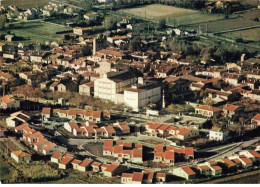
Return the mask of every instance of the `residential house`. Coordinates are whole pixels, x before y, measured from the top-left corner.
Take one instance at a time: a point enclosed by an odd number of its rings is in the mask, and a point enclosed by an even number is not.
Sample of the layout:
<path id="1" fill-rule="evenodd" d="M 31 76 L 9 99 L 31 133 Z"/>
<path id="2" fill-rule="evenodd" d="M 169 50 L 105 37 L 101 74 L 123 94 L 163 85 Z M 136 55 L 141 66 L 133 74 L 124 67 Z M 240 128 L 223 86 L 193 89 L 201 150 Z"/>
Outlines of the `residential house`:
<path id="1" fill-rule="evenodd" d="M 49 107 L 45 107 L 43 108 L 42 109 L 42 118 L 44 121 L 48 121 L 50 119 L 51 115 L 51 108 Z"/>
<path id="2" fill-rule="evenodd" d="M 184 178 L 187 180 L 193 179 L 196 178 L 196 173 L 188 166 L 183 166 L 185 167 L 174 168 L 173 171 L 173 175 L 175 175 L 179 177 Z"/>
<path id="3" fill-rule="evenodd" d="M 223 174 L 222 173 L 222 168 L 220 166 L 214 165 L 216 166 L 210 166 L 211 172 L 211 174 L 214 176 Z"/>
<path id="4" fill-rule="evenodd" d="M 223 108 L 223 112 L 225 116 L 227 116 L 231 117 L 236 114 L 239 109 L 239 106 L 230 104 L 228 105 L 227 105 Z"/>
<path id="5" fill-rule="evenodd" d="M 16 162 L 21 163 L 25 162 L 28 163 L 31 161 L 31 154 L 29 154 L 20 150 L 21 151 L 13 151 L 11 152 L 11 156 Z"/>
<path id="6" fill-rule="evenodd" d="M 243 155 L 250 159 L 254 162 L 259 162 L 260 160 L 260 155 L 257 151 L 253 150 L 245 150 L 247 151 L 243 151 L 239 152 L 239 155 Z"/>
<path id="7" fill-rule="evenodd" d="M 94 95 L 94 82 L 87 82 L 89 83 L 85 83 L 81 85 L 79 85 L 79 94 L 81 95 L 85 95 L 89 96 Z"/>
<path id="8" fill-rule="evenodd" d="M 255 125 L 260 126 L 260 114 L 255 115 L 251 120 L 251 123 L 253 124 L 257 124 Z"/>
<path id="9" fill-rule="evenodd" d="M 5 109 L 3 110 L 10 109 L 16 109 L 20 108 L 20 101 L 17 100 L 13 98 L 14 97 L 10 95 L 6 95 L 0 98 L 0 109 Z"/>
<path id="10" fill-rule="evenodd" d="M 208 117 L 211 117 L 215 114 L 221 111 L 221 109 L 217 107 L 214 107 L 206 105 L 199 105 L 201 106 L 197 106 L 195 109 L 195 113 L 198 114 Z"/>
<path id="11" fill-rule="evenodd" d="M 91 159 L 85 158 L 87 159 L 85 159 L 80 163 L 78 164 L 77 169 L 80 171 L 84 172 L 88 170 L 90 170 L 91 163 L 94 161 Z"/>
<path id="12" fill-rule="evenodd" d="M 130 132 L 130 128 L 126 122 L 117 122 L 119 123 L 114 123 L 113 126 L 116 131 L 117 131 L 117 135 L 119 131 L 120 134 L 129 134 Z"/>
<path id="13" fill-rule="evenodd" d="M 91 165 L 93 172 L 100 172 L 101 170 L 100 166 L 103 164 L 99 162 L 93 162 Z"/>
<path id="14" fill-rule="evenodd" d="M 224 141 L 228 138 L 229 132 L 228 130 L 214 129 L 213 129 L 209 131 L 209 138 L 210 140 L 219 141 Z"/>
<path id="15" fill-rule="evenodd" d="M 63 155 L 65 156 L 60 160 L 58 165 L 59 169 L 67 169 L 71 166 L 71 162 L 72 162 L 74 158 L 73 159 L 73 155 L 65 154 L 67 155 Z"/>
<path id="16" fill-rule="evenodd" d="M 66 153 L 65 151 L 61 150 L 58 151 L 51 156 L 51 162 L 56 163 L 58 164 L 63 157 Z"/>

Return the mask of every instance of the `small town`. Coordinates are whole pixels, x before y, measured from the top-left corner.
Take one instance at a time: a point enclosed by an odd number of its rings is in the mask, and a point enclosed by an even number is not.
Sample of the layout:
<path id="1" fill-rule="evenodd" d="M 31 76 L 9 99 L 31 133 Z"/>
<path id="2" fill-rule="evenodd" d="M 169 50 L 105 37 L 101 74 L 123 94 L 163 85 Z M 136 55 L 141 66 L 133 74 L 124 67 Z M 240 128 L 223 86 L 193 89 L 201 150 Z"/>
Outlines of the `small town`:
<path id="1" fill-rule="evenodd" d="M 0 0 L 0 184 L 258 184 L 260 176 L 260 0 L 141 0 Z"/>

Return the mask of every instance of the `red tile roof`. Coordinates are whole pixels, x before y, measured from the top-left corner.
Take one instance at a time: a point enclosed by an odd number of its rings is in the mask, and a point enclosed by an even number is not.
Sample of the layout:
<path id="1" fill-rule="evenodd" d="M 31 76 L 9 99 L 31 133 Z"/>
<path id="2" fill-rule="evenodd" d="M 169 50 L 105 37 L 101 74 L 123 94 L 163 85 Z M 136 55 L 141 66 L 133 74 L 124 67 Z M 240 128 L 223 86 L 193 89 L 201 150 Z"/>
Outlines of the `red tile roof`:
<path id="1" fill-rule="evenodd" d="M 133 174 L 132 181 L 139 182 L 141 182 L 143 179 L 143 173 L 141 172 L 134 172 Z"/>
<path id="2" fill-rule="evenodd" d="M 43 146 L 43 150 L 47 151 L 48 150 L 54 147 L 55 145 L 56 147 L 56 144 L 51 142 L 49 142 L 49 144 L 48 142 L 44 148 Z"/>
<path id="3" fill-rule="evenodd" d="M 32 155 L 30 154 L 29 154 L 20 150 L 21 151 L 12 151 L 11 153 L 15 155 L 17 157 L 29 157 Z"/>
<path id="4" fill-rule="evenodd" d="M 77 110 L 75 109 L 69 109 L 68 111 L 68 115 L 75 116 L 77 114 Z"/>
<path id="5" fill-rule="evenodd" d="M 179 130 L 178 135 L 183 135 L 183 136 L 190 132 L 192 130 L 190 129 L 179 128 L 178 130 L 178 132 Z"/>
<path id="6" fill-rule="evenodd" d="M 163 152 L 163 150 L 164 146 L 162 145 L 155 145 L 154 147 L 154 151 L 157 152 Z"/>
<path id="7" fill-rule="evenodd" d="M 143 145 L 141 144 L 135 144 L 134 147 L 137 148 L 143 148 Z"/>
<path id="8" fill-rule="evenodd" d="M 107 133 L 112 134 L 116 133 L 113 127 L 114 126 L 105 126 L 104 129 L 106 129 Z"/>
<path id="9" fill-rule="evenodd" d="M 237 157 L 236 159 L 232 159 L 233 162 L 237 163 L 241 163 L 241 162 Z"/>
<path id="10" fill-rule="evenodd" d="M 247 164 L 252 164 L 252 161 L 248 158 L 239 158 Z"/>
<path id="11" fill-rule="evenodd" d="M 42 108 L 42 114 L 45 115 L 49 115 L 51 112 L 51 108 L 47 107 L 43 107 L 45 108 Z"/>
<path id="12" fill-rule="evenodd" d="M 164 173 L 156 173 L 156 178 L 165 178 L 166 176 L 166 174 Z"/>
<path id="13" fill-rule="evenodd" d="M 186 167 L 182 167 L 182 170 L 189 175 L 195 175 L 195 172 L 188 166 L 184 166 Z"/>
<path id="14" fill-rule="evenodd" d="M 164 124 L 162 125 L 157 129 L 160 130 L 164 131 L 171 126 L 168 125 L 168 124 Z"/>
<path id="15" fill-rule="evenodd" d="M 158 123 L 147 123 L 147 125 L 148 125 L 150 129 L 154 129 L 155 130 L 159 128 L 162 124 Z"/>
<path id="16" fill-rule="evenodd" d="M 223 108 L 223 110 L 234 111 L 239 108 L 239 106 L 230 104 L 231 105 L 227 105 L 227 106 Z"/>
<path id="17" fill-rule="evenodd" d="M 160 157 L 164 158 L 164 153 L 162 152 L 155 152 L 154 155 L 154 157 Z"/>
<path id="18" fill-rule="evenodd" d="M 174 152 L 177 153 L 181 154 L 185 154 L 185 149 L 183 148 L 174 148 Z"/>
<path id="19" fill-rule="evenodd" d="M 59 163 L 59 164 L 66 165 L 70 163 L 73 159 L 73 157 L 64 157 Z"/>
<path id="20" fill-rule="evenodd" d="M 194 156 L 194 151 L 192 147 L 185 147 L 185 155 L 192 156 Z"/>
<path id="21" fill-rule="evenodd" d="M 202 105 L 197 107 L 196 108 L 209 111 L 217 112 L 221 110 L 220 108 L 210 106 L 206 105 Z"/>
<path id="22" fill-rule="evenodd" d="M 3 103 L 7 104 L 12 102 L 16 100 L 12 98 L 14 97 L 7 95 L 6 95 L 2 97 L 1 96 L 0 101 L 1 99 Z"/>
<path id="23" fill-rule="evenodd" d="M 68 122 L 68 123 L 71 128 L 72 129 L 76 129 L 78 132 L 79 128 L 79 127 L 76 122 Z"/>
<path id="24" fill-rule="evenodd" d="M 114 147 L 103 147 L 103 151 L 107 151 L 112 152 L 114 151 Z"/>
<path id="25" fill-rule="evenodd" d="M 15 130 L 19 130 L 24 128 L 27 127 L 28 127 L 28 123 L 24 123 L 20 125 L 16 127 L 15 126 Z"/>
<path id="26" fill-rule="evenodd" d="M 256 158 L 260 158 L 260 154 L 254 150 L 249 150 L 248 152 Z"/>
<path id="27" fill-rule="evenodd" d="M 109 139 L 110 140 L 104 140 L 104 146 L 102 147 L 113 147 L 113 140 Z"/>
<path id="28" fill-rule="evenodd" d="M 132 148 L 133 147 L 132 143 L 128 142 L 123 142 L 123 147 Z"/>
<path id="29" fill-rule="evenodd" d="M 221 159 L 230 167 L 232 167 L 236 166 L 234 162 L 233 162 L 227 158 L 223 158 L 225 159 Z"/>
<path id="30" fill-rule="evenodd" d="M 96 132 L 94 128 L 91 126 L 87 126 L 85 127 L 84 127 L 88 133 L 95 133 Z"/>
<path id="31" fill-rule="evenodd" d="M 70 163 L 78 165 L 78 163 L 79 165 L 82 161 L 75 159 Z"/>
<path id="32" fill-rule="evenodd" d="M 132 178 L 133 176 L 133 174 L 131 173 L 122 173 L 121 178 Z"/>
<path id="33" fill-rule="evenodd" d="M 110 172 L 112 172 L 116 170 L 119 166 L 114 164 L 110 164 L 112 165 L 108 165 L 105 171 Z"/>
<path id="34" fill-rule="evenodd" d="M 221 170 L 223 169 L 219 166 L 212 166 L 213 169 L 217 171 Z"/>
<path id="35" fill-rule="evenodd" d="M 93 111 L 93 118 L 101 118 L 101 111 Z"/>
<path id="36" fill-rule="evenodd" d="M 260 114 L 258 114 L 256 115 L 251 119 L 258 121 L 260 121 Z"/>
<path id="37" fill-rule="evenodd" d="M 87 159 L 87 158 L 83 160 L 79 165 L 79 166 L 86 167 L 90 165 L 93 161 L 92 159 Z"/>
<path id="38" fill-rule="evenodd" d="M 166 151 L 174 151 L 174 147 L 170 146 L 166 146 Z"/>
<path id="39" fill-rule="evenodd" d="M 164 154 L 164 158 L 168 160 L 174 160 L 174 152 L 170 151 L 166 151 Z"/>
<path id="40" fill-rule="evenodd" d="M 133 157 L 138 158 L 142 158 L 142 149 L 133 149 Z"/>
<path id="41" fill-rule="evenodd" d="M 98 167 L 102 165 L 102 163 L 98 162 L 94 162 L 90 165 L 93 166 Z"/>
<path id="42" fill-rule="evenodd" d="M 211 168 L 209 166 L 205 165 L 199 165 L 201 166 L 197 166 L 202 170 L 209 170 Z"/>
<path id="43" fill-rule="evenodd" d="M 65 153 L 64 151 L 58 151 L 52 155 L 51 158 L 55 158 L 58 159 L 62 157 Z"/>
<path id="44" fill-rule="evenodd" d="M 123 146 L 119 145 L 115 145 L 114 148 L 114 153 L 117 154 L 124 152 L 123 151 Z"/>

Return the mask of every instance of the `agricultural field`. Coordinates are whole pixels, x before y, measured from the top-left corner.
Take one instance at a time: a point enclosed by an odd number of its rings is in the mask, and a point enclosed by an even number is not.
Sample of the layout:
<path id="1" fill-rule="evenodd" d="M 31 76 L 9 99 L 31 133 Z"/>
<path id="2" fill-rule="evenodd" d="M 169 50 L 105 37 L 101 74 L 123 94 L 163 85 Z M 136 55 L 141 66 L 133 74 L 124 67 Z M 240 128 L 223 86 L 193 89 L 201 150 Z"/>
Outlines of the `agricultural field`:
<path id="1" fill-rule="evenodd" d="M 236 18 L 234 19 L 228 19 L 215 21 L 209 22 L 202 24 L 200 24 L 202 33 L 203 32 L 206 32 L 206 26 L 209 33 L 216 32 L 225 31 L 240 28 L 254 26 L 259 25 L 259 23 L 255 21 L 249 19 L 243 18 Z M 197 29 L 199 26 L 199 24 L 195 24 L 187 27 L 187 28 L 193 29 Z"/>
<path id="2" fill-rule="evenodd" d="M 258 18 L 259 20 L 260 18 L 260 9 L 256 9 L 256 10 L 245 11 L 241 13 L 239 13 L 239 15 L 246 18 L 251 19 L 253 20 Z"/>
<path id="3" fill-rule="evenodd" d="M 62 39 L 63 38 L 63 34 L 56 34 L 56 32 L 63 31 L 71 30 L 71 28 L 49 23 L 36 21 L 38 22 L 23 22 L 14 24 L 8 28 L 6 28 L 0 31 L 0 34 L 5 34 L 9 31 L 17 36 L 26 38 L 28 40 L 45 42 L 48 41 L 58 41 Z"/>
<path id="4" fill-rule="evenodd" d="M 16 6 L 20 8 L 31 8 L 41 6 L 43 6 L 49 3 L 51 1 L 49 0 L 2 0 L 2 6 Z"/>
<path id="5" fill-rule="evenodd" d="M 224 19 L 224 15 L 220 14 L 214 14 L 204 13 L 200 11 L 182 8 L 164 5 L 156 4 L 152 4 L 150 5 L 143 6 L 136 8 L 123 9 L 119 11 L 122 12 L 128 15 L 135 15 L 133 16 L 144 18 L 151 19 L 159 21 L 161 19 L 166 19 L 167 24 L 174 25 L 174 23 L 178 25 L 183 25 L 192 24 L 211 21 L 217 20 Z"/>
<path id="6" fill-rule="evenodd" d="M 225 36 L 223 37 L 235 39 L 242 38 L 242 39 L 247 41 L 258 42 L 260 43 L 260 28 L 254 28 L 256 29 L 251 29 L 240 31 L 232 32 L 219 35 L 221 36 Z"/>

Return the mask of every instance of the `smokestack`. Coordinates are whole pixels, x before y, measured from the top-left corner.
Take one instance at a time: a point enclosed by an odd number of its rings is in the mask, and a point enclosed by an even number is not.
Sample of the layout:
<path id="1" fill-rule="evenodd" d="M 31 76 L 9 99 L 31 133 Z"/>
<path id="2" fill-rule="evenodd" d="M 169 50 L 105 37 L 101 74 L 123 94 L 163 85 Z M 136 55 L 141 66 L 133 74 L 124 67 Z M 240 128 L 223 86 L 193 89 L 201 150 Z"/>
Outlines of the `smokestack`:
<path id="1" fill-rule="evenodd" d="M 163 89 L 162 103 L 162 108 L 165 108 L 165 90 Z"/>
<path id="2" fill-rule="evenodd" d="M 245 54 L 242 54 L 241 57 L 241 61 L 244 62 Z"/>
<path id="3" fill-rule="evenodd" d="M 93 57 L 96 53 L 96 38 L 94 38 L 93 41 Z"/>

